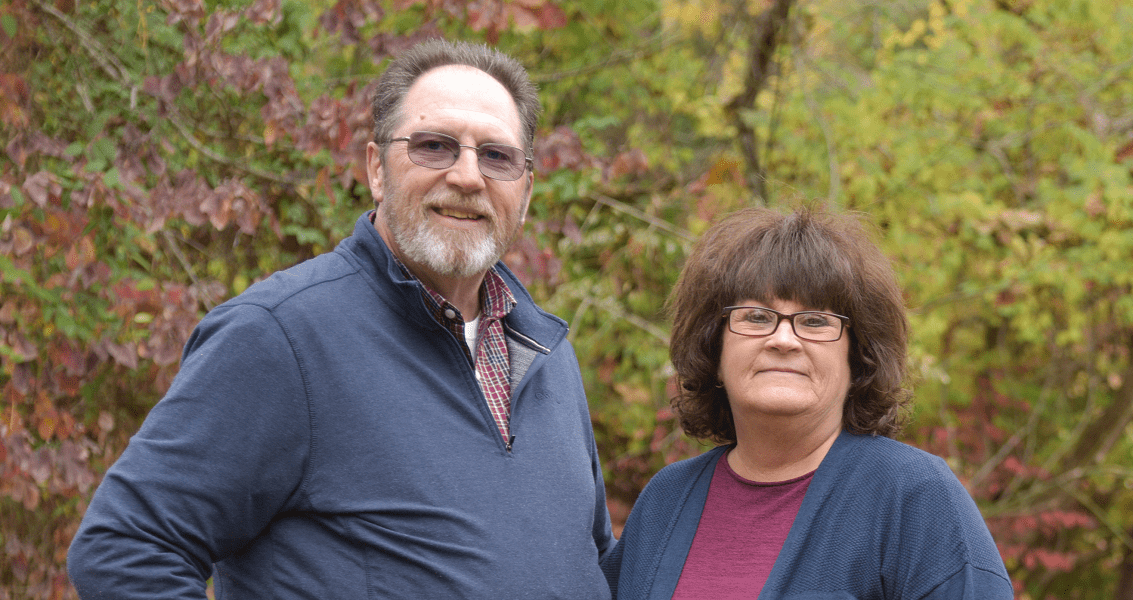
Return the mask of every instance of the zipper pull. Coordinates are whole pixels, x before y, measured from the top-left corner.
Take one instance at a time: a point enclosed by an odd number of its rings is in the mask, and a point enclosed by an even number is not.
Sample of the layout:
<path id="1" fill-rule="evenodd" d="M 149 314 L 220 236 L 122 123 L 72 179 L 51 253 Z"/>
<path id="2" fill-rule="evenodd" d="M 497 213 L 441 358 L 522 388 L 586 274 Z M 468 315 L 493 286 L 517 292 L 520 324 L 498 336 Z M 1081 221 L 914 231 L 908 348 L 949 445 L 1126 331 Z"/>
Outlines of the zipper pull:
<path id="1" fill-rule="evenodd" d="M 511 435 L 508 439 L 506 443 L 506 450 L 510 453 L 512 450 L 513 444 L 515 440 L 515 436 Z"/>

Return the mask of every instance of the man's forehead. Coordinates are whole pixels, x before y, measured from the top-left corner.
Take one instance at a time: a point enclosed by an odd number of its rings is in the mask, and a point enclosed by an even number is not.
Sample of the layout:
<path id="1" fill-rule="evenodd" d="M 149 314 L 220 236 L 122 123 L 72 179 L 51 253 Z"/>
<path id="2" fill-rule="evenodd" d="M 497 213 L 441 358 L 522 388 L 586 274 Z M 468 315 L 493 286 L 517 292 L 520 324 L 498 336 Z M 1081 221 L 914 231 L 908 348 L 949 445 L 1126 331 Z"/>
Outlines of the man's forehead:
<path id="1" fill-rule="evenodd" d="M 414 91 L 423 89 L 430 90 L 437 88 L 481 88 L 485 93 L 496 94 L 502 94 L 510 99 L 511 95 L 503 84 L 487 73 L 474 67 L 466 65 L 444 65 L 429 70 L 421 74 L 410 87 L 408 92 L 411 96 Z M 471 101 L 477 100 L 473 97 L 464 99 Z"/>
<path id="2" fill-rule="evenodd" d="M 421 75 L 408 90 L 403 109 L 407 124 L 435 120 L 461 122 L 470 120 L 500 127 L 515 136 L 520 136 L 520 120 L 514 98 L 502 84 L 490 75 L 474 67 L 463 65 L 447 65 L 433 69 Z"/>

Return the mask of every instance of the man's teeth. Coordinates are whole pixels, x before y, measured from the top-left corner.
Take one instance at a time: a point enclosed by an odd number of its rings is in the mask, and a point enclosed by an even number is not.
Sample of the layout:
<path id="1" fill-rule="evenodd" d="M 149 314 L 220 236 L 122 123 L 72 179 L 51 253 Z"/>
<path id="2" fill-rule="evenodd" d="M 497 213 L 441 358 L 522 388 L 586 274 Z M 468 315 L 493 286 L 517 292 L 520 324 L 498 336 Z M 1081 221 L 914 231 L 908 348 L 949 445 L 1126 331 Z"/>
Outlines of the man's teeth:
<path id="1" fill-rule="evenodd" d="M 447 209 L 438 209 L 438 213 L 444 216 L 461 219 L 478 219 L 480 216 L 470 213 Z"/>

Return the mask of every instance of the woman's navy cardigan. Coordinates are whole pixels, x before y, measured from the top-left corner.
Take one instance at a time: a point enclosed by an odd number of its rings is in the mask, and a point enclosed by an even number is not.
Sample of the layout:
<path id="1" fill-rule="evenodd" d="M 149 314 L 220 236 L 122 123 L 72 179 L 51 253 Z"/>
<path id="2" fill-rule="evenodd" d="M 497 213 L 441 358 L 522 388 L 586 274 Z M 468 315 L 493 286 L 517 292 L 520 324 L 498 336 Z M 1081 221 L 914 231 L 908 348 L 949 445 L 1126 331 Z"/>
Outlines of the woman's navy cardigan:
<path id="1" fill-rule="evenodd" d="M 996 546 L 972 498 L 941 458 L 887 438 L 841 433 L 813 477 L 788 536 L 761 593 L 760 600 L 910 600 L 927 599 L 1012 600 L 1012 586 Z M 671 598 L 696 531 L 714 469 L 727 447 L 719 447 L 700 456 L 664 467 L 649 483 L 636 502 L 617 545 L 602 564 L 617 599 Z"/>

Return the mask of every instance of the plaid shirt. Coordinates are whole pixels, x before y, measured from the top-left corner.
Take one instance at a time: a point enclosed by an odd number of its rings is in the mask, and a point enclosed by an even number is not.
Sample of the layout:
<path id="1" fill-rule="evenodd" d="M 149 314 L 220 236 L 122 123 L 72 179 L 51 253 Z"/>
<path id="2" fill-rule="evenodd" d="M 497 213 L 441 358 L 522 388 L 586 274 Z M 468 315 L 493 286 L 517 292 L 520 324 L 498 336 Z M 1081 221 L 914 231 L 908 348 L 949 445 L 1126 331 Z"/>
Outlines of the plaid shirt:
<path id="1" fill-rule="evenodd" d="M 473 366 L 479 386 L 487 402 L 490 411 L 505 442 L 510 442 L 510 363 L 501 320 L 518 304 L 509 289 L 494 267 L 486 272 L 481 290 L 481 311 L 477 339 L 477 350 L 474 357 L 466 343 L 461 343 L 465 355 Z M 421 282 L 426 292 L 423 296 L 435 320 L 451 332 L 463 342 L 465 322 L 459 310 L 438 293 Z M 399 265 L 409 278 L 419 280 L 398 260 Z"/>

